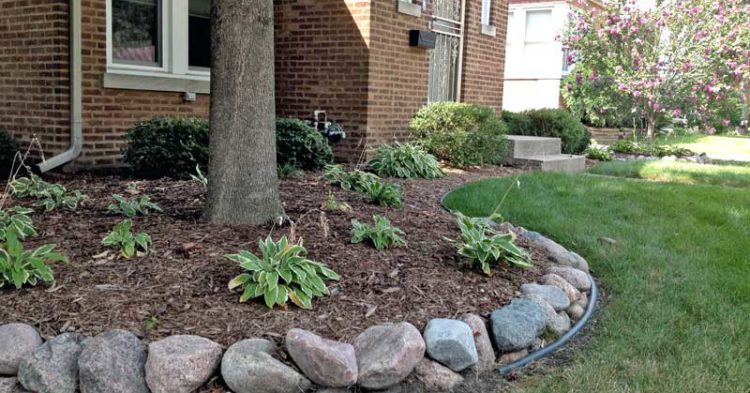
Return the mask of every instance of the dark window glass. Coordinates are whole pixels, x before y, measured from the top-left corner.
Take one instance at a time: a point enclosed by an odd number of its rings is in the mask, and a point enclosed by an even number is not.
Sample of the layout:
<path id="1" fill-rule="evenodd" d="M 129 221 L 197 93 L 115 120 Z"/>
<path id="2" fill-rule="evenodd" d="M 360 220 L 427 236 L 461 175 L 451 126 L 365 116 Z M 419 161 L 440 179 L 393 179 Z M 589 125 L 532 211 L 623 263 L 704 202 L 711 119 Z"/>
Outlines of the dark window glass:
<path id="1" fill-rule="evenodd" d="M 112 60 L 119 63 L 158 65 L 161 61 L 159 0 L 112 0 Z"/>
<path id="2" fill-rule="evenodd" d="M 190 67 L 199 67 L 206 68 L 210 67 L 211 49 L 210 24 L 210 20 L 211 0 L 189 0 L 189 45 L 188 61 Z"/>

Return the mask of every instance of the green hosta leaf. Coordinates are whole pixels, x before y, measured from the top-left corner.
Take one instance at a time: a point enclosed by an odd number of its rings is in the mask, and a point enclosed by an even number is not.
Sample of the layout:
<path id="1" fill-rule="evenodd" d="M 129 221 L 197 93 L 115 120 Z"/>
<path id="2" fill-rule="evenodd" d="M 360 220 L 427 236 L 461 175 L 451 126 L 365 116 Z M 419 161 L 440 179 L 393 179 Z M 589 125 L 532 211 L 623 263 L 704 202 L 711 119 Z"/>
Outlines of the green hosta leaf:
<path id="1" fill-rule="evenodd" d="M 513 243 L 514 238 L 513 233 L 501 234 L 492 229 L 485 220 L 467 217 L 457 213 L 457 222 L 462 235 L 462 241 L 451 241 L 457 248 L 459 255 L 479 265 L 482 271 L 487 275 L 491 275 L 491 266 L 503 260 L 511 266 L 528 267 L 532 265 L 525 252 Z"/>
<path id="2" fill-rule="evenodd" d="M 267 289 L 264 293 L 264 299 L 265 303 L 268 308 L 273 308 L 278 298 L 279 287 L 275 287 L 272 289 Z"/>
<path id="3" fill-rule="evenodd" d="M 240 286 L 241 286 L 245 285 L 248 281 L 252 279 L 252 278 L 253 277 L 248 274 L 244 273 L 240 275 L 239 275 L 229 282 L 228 287 L 231 290 Z M 254 294 L 254 290 L 253 288 L 253 292 Z"/>

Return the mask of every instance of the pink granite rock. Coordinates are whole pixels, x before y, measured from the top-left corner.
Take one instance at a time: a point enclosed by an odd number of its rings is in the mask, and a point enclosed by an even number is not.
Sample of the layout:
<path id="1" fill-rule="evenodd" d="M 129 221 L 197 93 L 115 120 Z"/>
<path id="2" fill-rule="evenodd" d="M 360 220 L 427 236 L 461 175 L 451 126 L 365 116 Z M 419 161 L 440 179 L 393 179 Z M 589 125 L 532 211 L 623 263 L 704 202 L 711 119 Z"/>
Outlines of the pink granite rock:
<path id="1" fill-rule="evenodd" d="M 452 391 L 455 386 L 461 383 L 464 379 L 461 375 L 442 365 L 426 358 L 423 358 L 416 369 L 416 377 L 424 384 L 427 391 Z"/>
<path id="2" fill-rule="evenodd" d="M 347 387 L 356 383 L 358 376 L 358 367 L 354 349 L 352 345 L 322 338 L 310 332 L 300 329 L 291 329 L 286 336 L 286 345 L 287 351 L 300 369 L 310 380 L 324 387 Z"/>
<path id="3" fill-rule="evenodd" d="M 359 375 L 358 380 L 359 385 L 367 389 L 376 390 L 382 390 L 397 384 L 406 378 L 416 367 L 424 356 L 425 350 L 425 343 L 419 331 L 414 326 L 407 322 L 402 322 L 397 324 L 388 324 L 372 326 L 356 337 L 353 343 L 357 359 Z"/>
<path id="4" fill-rule="evenodd" d="M 567 266 L 554 266 L 547 269 L 547 274 L 556 274 L 567 281 L 580 291 L 589 291 L 591 288 L 591 282 L 588 274 L 578 269 Z"/>
<path id="5" fill-rule="evenodd" d="M 479 316 L 472 314 L 467 314 L 462 317 L 463 321 L 469 325 L 472 330 L 479 359 L 477 365 L 477 370 L 480 372 L 488 371 L 493 369 L 496 361 L 496 357 L 486 325 L 485 321 Z"/>
<path id="6" fill-rule="evenodd" d="M 563 278 L 556 274 L 548 274 L 541 277 L 540 283 L 547 285 L 555 286 L 561 289 L 566 295 L 570 300 L 571 303 L 575 303 L 579 302 L 582 298 L 582 293 L 578 289 Z"/>

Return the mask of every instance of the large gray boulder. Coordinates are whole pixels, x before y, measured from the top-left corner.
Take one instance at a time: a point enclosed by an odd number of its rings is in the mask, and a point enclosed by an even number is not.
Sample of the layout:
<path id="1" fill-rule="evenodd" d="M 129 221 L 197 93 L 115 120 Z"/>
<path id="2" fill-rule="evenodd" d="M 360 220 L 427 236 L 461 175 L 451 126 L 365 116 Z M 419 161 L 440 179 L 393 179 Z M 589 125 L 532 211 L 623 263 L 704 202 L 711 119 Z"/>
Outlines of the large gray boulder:
<path id="1" fill-rule="evenodd" d="M 416 367 L 424 356 L 425 350 L 425 343 L 420 333 L 414 326 L 407 322 L 372 326 L 355 338 L 353 343 L 358 364 L 358 384 L 366 389 L 377 390 L 387 389 L 403 381 Z"/>
<path id="2" fill-rule="evenodd" d="M 236 343 L 228 348 L 221 361 L 221 373 L 225 382 L 232 392 L 237 393 L 298 393 L 303 392 L 311 388 L 311 382 L 296 371 L 273 357 L 272 354 L 275 350 L 275 345 L 269 341 L 260 339 L 248 339 Z"/>
<path id="3" fill-rule="evenodd" d="M 324 387 L 345 387 L 353 385 L 357 382 L 358 370 L 354 347 L 352 345 L 322 338 L 310 332 L 300 329 L 291 329 L 286 335 L 286 345 L 287 351 L 302 372 L 315 383 Z"/>
<path id="4" fill-rule="evenodd" d="M 576 253 L 569 250 L 550 239 L 534 231 L 522 231 L 520 235 L 532 242 L 538 247 L 546 251 L 550 259 L 559 264 L 565 266 L 570 266 L 588 273 L 589 269 L 587 261 Z"/>
<path id="5" fill-rule="evenodd" d="M 106 332 L 86 341 L 78 361 L 80 389 L 82 393 L 149 393 L 146 383 L 144 367 L 147 359 L 146 346 L 133 334 L 123 330 L 114 330 Z"/>
<path id="6" fill-rule="evenodd" d="M 494 368 L 496 361 L 496 355 L 487 328 L 485 321 L 477 315 L 473 314 L 466 314 L 460 319 L 464 322 L 471 328 L 478 356 L 477 369 L 479 372 L 483 372 L 491 370 Z"/>
<path id="7" fill-rule="evenodd" d="M 542 308 L 544 312 L 546 328 L 553 332 L 559 336 L 570 330 L 571 321 L 568 315 L 564 311 L 556 312 L 554 308 L 542 298 L 536 295 L 528 295 L 526 298 L 538 304 Z"/>
<path id="8" fill-rule="evenodd" d="M 490 319 L 492 328 L 492 332 L 498 350 L 505 352 L 522 350 L 530 346 L 536 337 L 543 333 L 546 323 L 543 309 L 536 303 L 527 299 L 514 299 L 511 304 L 495 311 L 491 315 Z"/>
<path id="9" fill-rule="evenodd" d="M 478 356 L 472 331 L 468 324 L 462 321 L 447 319 L 434 319 L 429 321 L 423 334 L 426 345 L 426 351 L 431 358 L 453 370 L 458 372 L 475 365 L 478 361 Z"/>
<path id="10" fill-rule="evenodd" d="M 67 333 L 53 338 L 37 348 L 30 354 L 23 358 L 18 370 L 18 381 L 28 390 L 43 393 L 75 393 L 78 385 L 78 361 L 83 348 L 82 343 L 85 337 L 72 333 Z"/>
<path id="11" fill-rule="evenodd" d="M 442 365 L 426 358 L 423 358 L 416 370 L 416 376 L 424 385 L 426 391 L 452 391 L 457 385 L 461 383 L 464 379 L 461 375 Z"/>
<path id="12" fill-rule="evenodd" d="M 577 289 L 582 292 L 590 290 L 592 285 L 589 275 L 583 271 L 569 266 L 553 266 L 548 268 L 546 272 L 548 274 L 555 274 L 567 281 Z"/>
<path id="13" fill-rule="evenodd" d="M 0 376 L 14 376 L 17 374 L 19 365 L 24 357 L 29 354 L 35 349 L 42 344 L 42 339 L 33 327 L 22 323 L 13 323 L 0 326 Z"/>
<path id="14" fill-rule="evenodd" d="M 521 285 L 521 292 L 526 296 L 537 296 L 543 299 L 557 311 L 564 310 L 570 306 L 571 302 L 565 292 L 557 286 L 551 285 L 527 284 Z"/>
<path id="15" fill-rule="evenodd" d="M 222 357 L 222 349 L 220 345 L 206 338 L 190 335 L 176 335 L 150 344 L 148 358 L 145 366 L 146 380 L 148 386 L 153 393 L 190 393 L 204 385 L 213 374 L 219 365 Z"/>

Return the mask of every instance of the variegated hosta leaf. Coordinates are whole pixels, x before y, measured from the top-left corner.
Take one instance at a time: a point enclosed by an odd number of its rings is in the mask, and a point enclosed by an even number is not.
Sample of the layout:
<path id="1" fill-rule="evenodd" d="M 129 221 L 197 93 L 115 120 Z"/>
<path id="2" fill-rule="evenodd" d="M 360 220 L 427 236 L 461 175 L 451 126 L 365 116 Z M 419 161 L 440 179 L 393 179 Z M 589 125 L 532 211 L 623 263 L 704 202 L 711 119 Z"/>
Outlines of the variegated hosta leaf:
<path id="1" fill-rule="evenodd" d="M 462 235 L 462 241 L 450 241 L 457 247 L 459 255 L 480 265 L 481 270 L 487 275 L 491 274 L 490 266 L 503 260 L 512 266 L 523 267 L 531 267 L 531 262 L 526 252 L 513 243 L 515 237 L 513 233 L 502 234 L 495 231 L 484 219 L 470 218 L 457 212 L 456 217 L 458 225 Z"/>

